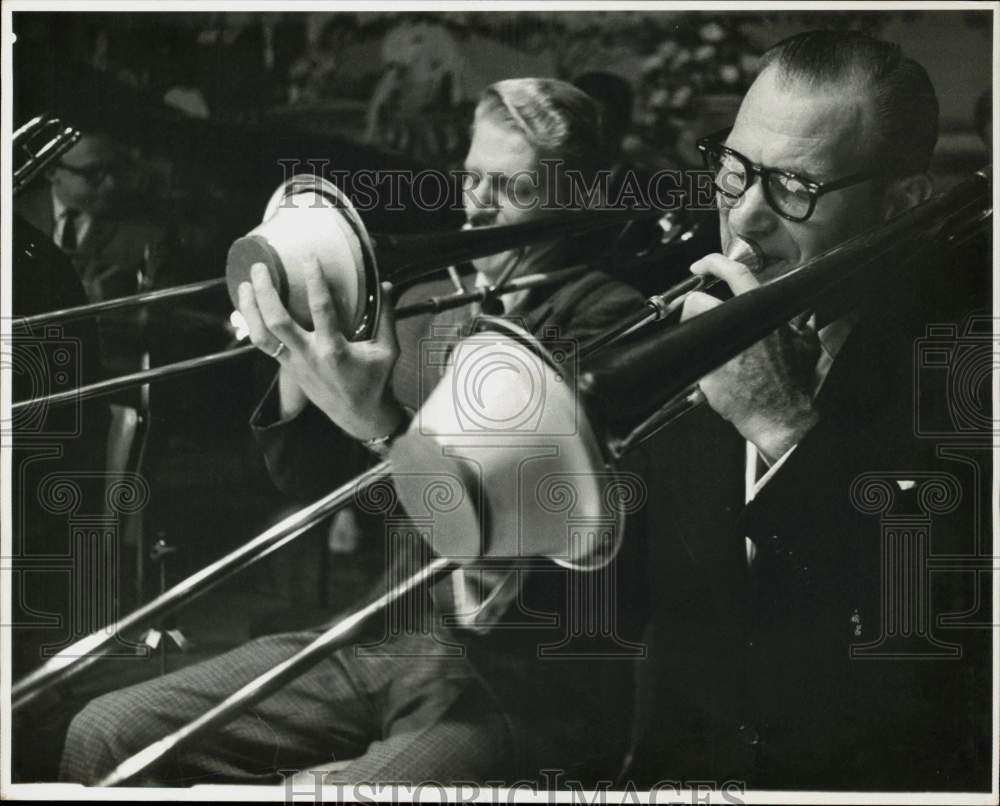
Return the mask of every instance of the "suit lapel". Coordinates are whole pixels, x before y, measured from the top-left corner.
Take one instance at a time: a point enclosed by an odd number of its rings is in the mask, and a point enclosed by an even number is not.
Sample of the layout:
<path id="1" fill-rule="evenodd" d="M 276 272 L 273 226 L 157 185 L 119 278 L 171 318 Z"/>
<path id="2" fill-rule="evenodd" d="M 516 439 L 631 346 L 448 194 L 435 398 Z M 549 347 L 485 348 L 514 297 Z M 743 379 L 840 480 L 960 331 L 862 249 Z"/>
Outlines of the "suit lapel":
<path id="1" fill-rule="evenodd" d="M 90 226 L 74 257 L 74 261 L 89 296 L 93 301 L 131 292 L 131 288 L 123 290 L 108 288 L 108 282 L 104 275 L 110 270 L 105 258 L 107 247 L 113 238 L 118 228 L 118 223 L 95 217 Z"/>
<path id="2" fill-rule="evenodd" d="M 114 236 L 119 226 L 116 222 L 100 217 L 94 217 L 88 230 L 77 252 L 83 257 L 92 258 L 101 254 L 105 246 Z"/>

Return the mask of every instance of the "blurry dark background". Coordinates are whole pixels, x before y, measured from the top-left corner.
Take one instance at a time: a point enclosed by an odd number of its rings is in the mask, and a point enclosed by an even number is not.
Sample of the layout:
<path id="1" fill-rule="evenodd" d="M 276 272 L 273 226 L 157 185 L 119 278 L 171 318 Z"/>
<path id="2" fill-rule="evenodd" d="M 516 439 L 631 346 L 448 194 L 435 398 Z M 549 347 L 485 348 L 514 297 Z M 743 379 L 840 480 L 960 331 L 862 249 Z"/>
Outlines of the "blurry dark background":
<path id="1" fill-rule="evenodd" d="M 57 114 L 74 127 L 110 132 L 129 157 L 119 185 L 129 213 L 169 230 L 174 246 L 159 286 L 222 276 L 228 245 L 259 222 L 266 200 L 286 175 L 279 160 L 325 159 L 337 170 L 449 168 L 462 164 L 474 101 L 485 86 L 502 78 L 535 75 L 575 80 L 588 73 L 609 74 L 628 89 L 614 121 L 623 161 L 648 170 L 697 165 L 695 138 L 730 124 L 764 48 L 809 27 L 853 27 L 896 41 L 928 69 L 941 102 L 942 128 L 933 171 L 941 188 L 988 161 L 981 124 L 990 100 L 992 65 L 990 12 L 725 12 L 255 13 L 234 11 L 197 13 L 21 12 L 14 14 L 14 126 L 41 112 Z M 148 558 L 157 539 L 173 550 L 161 568 L 168 586 L 243 542 L 302 503 L 281 498 L 271 487 L 246 423 L 275 366 L 268 358 L 256 357 L 151 387 L 145 446 L 137 469 L 148 481 L 151 497 L 121 545 L 117 605 L 120 615 L 159 593 L 161 567 Z M 168 669 L 240 643 L 252 634 L 298 625 L 357 600 L 381 561 L 377 553 L 337 543 L 323 526 L 183 611 L 173 620 L 191 643 L 184 653 L 164 639 Z M 95 693 L 159 673 L 159 663 L 110 660 L 46 706 L 48 710 L 16 744 L 15 763 L 22 780 L 50 778 L 61 738 L 60 716 Z M 226 346 L 230 305 L 223 292 L 152 313 L 141 329 L 154 365 Z M 364 216 L 372 231 L 420 232 L 456 227 L 462 217 L 453 211 L 421 212 L 411 205 L 402 210 L 377 209 Z M 33 616 L 15 631 L 15 677 L 41 663 L 41 645 L 65 639 L 65 626 L 44 626 Z M 51 585 L 24 583 L 19 595 L 27 612 L 52 612 Z M 46 465 L 34 464 L 33 475 L 16 475 L 15 497 L 31 500 Z M 105 342 L 134 340 L 137 330 L 110 318 L 102 324 Z M 45 543 L 47 554 L 66 552 L 64 520 Z M 22 458 L 27 468 L 34 449 L 29 443 Z M 26 302 L 15 293 L 13 312 Z"/>
<path id="2" fill-rule="evenodd" d="M 17 120 L 54 99 L 129 127 L 140 141 L 143 133 L 168 153 L 175 135 L 164 137 L 165 119 L 211 120 L 216 125 L 252 126 L 304 136 L 339 136 L 350 153 L 336 155 L 349 163 L 363 142 L 431 164 L 453 163 L 462 159 L 470 109 L 482 87 L 502 78 L 540 74 L 571 80 L 588 71 L 609 72 L 626 80 L 634 94 L 628 148 L 651 150 L 670 163 L 690 164 L 702 120 L 729 115 L 755 74 L 758 53 L 790 34 L 816 27 L 857 28 L 896 42 L 927 68 L 939 94 L 946 152 L 964 150 L 959 135 L 973 133 L 974 105 L 991 84 L 990 16 L 976 11 L 780 12 L 744 13 L 729 12 L 615 11 L 575 12 L 531 11 L 519 12 L 327 13 L 16 13 Z M 244 173 L 266 170 L 252 165 L 245 140 L 232 156 Z M 77 90 L 92 83 L 102 102 Z M 216 160 L 224 156 L 208 148 L 203 156 Z"/>

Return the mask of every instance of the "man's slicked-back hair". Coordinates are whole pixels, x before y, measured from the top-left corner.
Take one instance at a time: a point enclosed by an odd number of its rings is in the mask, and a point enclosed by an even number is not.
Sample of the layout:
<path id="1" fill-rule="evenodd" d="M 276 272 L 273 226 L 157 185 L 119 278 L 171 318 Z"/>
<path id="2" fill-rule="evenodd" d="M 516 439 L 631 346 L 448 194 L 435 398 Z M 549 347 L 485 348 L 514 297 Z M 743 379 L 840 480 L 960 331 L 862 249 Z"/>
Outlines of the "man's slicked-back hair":
<path id="1" fill-rule="evenodd" d="M 855 31 L 818 30 L 799 34 L 779 42 L 763 54 L 760 61 L 761 70 L 771 66 L 777 67 L 781 78 L 817 86 L 842 83 L 854 91 L 865 91 L 873 101 L 877 140 L 874 164 L 883 167 L 892 175 L 905 176 L 926 171 L 937 140 L 939 107 L 934 88 L 924 68 L 914 60 L 903 55 L 899 46 Z"/>
<path id="2" fill-rule="evenodd" d="M 595 102 L 586 93 L 566 82 L 548 78 L 519 78 L 504 80 L 491 85 L 482 92 L 476 109 L 474 127 L 484 116 L 517 129 L 538 152 L 540 159 L 561 159 L 567 168 L 589 174 L 606 167 L 609 159 L 601 135 L 599 111 Z"/>

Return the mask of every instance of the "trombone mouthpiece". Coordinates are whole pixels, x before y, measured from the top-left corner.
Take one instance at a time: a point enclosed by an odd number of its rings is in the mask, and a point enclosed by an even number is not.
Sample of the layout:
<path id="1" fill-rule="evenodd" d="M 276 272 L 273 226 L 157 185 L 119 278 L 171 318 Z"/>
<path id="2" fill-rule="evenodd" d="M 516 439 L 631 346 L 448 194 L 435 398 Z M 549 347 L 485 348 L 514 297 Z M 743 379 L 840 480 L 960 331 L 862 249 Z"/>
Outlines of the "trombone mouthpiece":
<path id="1" fill-rule="evenodd" d="M 766 262 L 763 254 L 759 247 L 754 243 L 739 236 L 735 236 L 725 254 L 727 258 L 744 264 L 754 274 L 758 273 L 764 266 Z"/>

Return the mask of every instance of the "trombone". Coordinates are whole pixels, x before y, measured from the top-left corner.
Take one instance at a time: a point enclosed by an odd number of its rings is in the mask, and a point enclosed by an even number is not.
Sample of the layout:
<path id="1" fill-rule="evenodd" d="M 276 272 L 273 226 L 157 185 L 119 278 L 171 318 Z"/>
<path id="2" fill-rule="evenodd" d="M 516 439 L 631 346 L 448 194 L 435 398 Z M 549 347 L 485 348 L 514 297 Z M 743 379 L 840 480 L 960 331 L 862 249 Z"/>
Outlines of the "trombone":
<path id="1" fill-rule="evenodd" d="M 687 395 L 693 383 L 833 292 L 860 287 L 860 273 L 897 261 L 913 257 L 932 243 L 957 245 L 979 233 L 992 215 L 992 186 L 990 169 L 984 169 L 959 186 L 901 215 L 879 229 L 856 236 L 773 281 L 680 324 L 667 328 L 646 325 L 609 339 L 583 361 L 577 384 L 587 410 L 601 426 L 609 454 L 616 458 L 636 447 L 677 417 L 677 401 Z M 274 526 L 240 548 L 171 589 L 126 618 L 74 644 L 12 687 L 12 709 L 19 709 L 60 680 L 66 680 L 94 661 L 119 633 L 132 630 L 204 593 L 212 586 L 282 546 L 392 473 L 392 460 L 387 460 Z M 206 730 L 222 724 L 317 660 L 317 654 L 341 646 L 360 622 L 372 617 L 381 607 L 449 571 L 450 561 L 440 557 L 389 592 L 336 626 L 310 646 L 275 669 L 265 680 L 252 682 L 199 719 L 129 759 L 102 781 L 102 785 L 120 784 Z M 643 394 L 621 396 L 620 389 L 643 390 Z"/>
<path id="2" fill-rule="evenodd" d="M 372 235 L 371 263 L 379 268 L 365 278 L 366 266 L 337 267 L 338 271 L 358 274 L 338 281 L 367 285 L 364 321 L 373 326 L 379 299 L 378 276 L 388 279 L 397 291 L 432 275 L 446 266 L 560 237 L 629 225 L 639 220 L 663 217 L 662 210 L 640 212 L 582 212 L 560 219 L 422 235 Z M 231 297 L 235 298 L 235 287 L 249 272 L 248 262 L 232 257 L 240 243 L 252 239 L 240 238 L 231 250 L 227 274 L 229 276 L 13 319 L 14 331 L 149 305 L 159 304 L 228 286 Z M 13 402 L 12 413 L 103 396 L 138 385 L 156 382 L 254 354 L 253 345 L 243 345 L 89 384 L 82 387 Z M 398 319 L 446 310 L 537 287 L 566 282 L 570 277 L 588 270 L 590 266 L 578 265 L 547 273 L 524 276 L 490 287 L 436 297 L 401 307 L 395 312 Z M 278 259 L 283 276 L 278 280 L 287 284 L 287 271 Z M 301 284 L 301 279 L 293 276 L 293 282 Z"/>
<path id="3" fill-rule="evenodd" d="M 171 378 L 252 355 L 258 352 L 256 347 L 246 344 L 165 365 L 99 381 L 77 388 L 14 402 L 11 407 L 13 415 L 27 410 L 97 398 L 125 389 Z M 510 280 L 502 285 L 486 286 L 467 291 L 429 297 L 424 300 L 397 307 L 395 313 L 397 321 L 428 313 L 436 313 L 535 288 L 561 284 L 592 269 L 589 265 L 582 264 L 549 272 L 526 275 Z M 136 296 L 145 297 L 160 294 L 153 302 L 176 298 L 175 292 L 181 290 L 188 294 L 187 285 Z M 219 279 L 191 285 L 214 288 L 222 285 L 226 281 Z M 115 308 L 129 307 L 128 298 L 111 299 Z M 81 306 L 75 310 L 92 306 Z"/>
<path id="4" fill-rule="evenodd" d="M 12 139 L 12 148 L 15 160 L 19 162 L 13 173 L 13 192 L 15 196 L 28 185 L 52 162 L 58 159 L 76 143 L 82 135 L 80 131 L 63 123 L 61 119 L 44 114 L 40 114 L 14 132 Z"/>
<path id="5" fill-rule="evenodd" d="M 591 406 L 605 414 L 604 425 L 611 455 L 618 459 L 706 400 L 696 382 L 824 298 L 845 292 L 856 297 L 872 284 L 862 273 L 874 264 L 907 262 L 915 259 L 936 243 L 954 249 L 985 231 L 992 219 L 992 168 L 990 164 L 945 193 L 939 194 L 879 227 L 855 236 L 753 291 L 742 294 L 677 326 L 658 329 L 651 318 L 648 337 L 627 341 L 617 352 L 602 350 L 591 357 L 580 377 L 580 390 Z M 649 398 L 612 400 L 611 389 L 640 387 L 647 377 L 670 377 L 672 382 L 652 388 Z"/>

